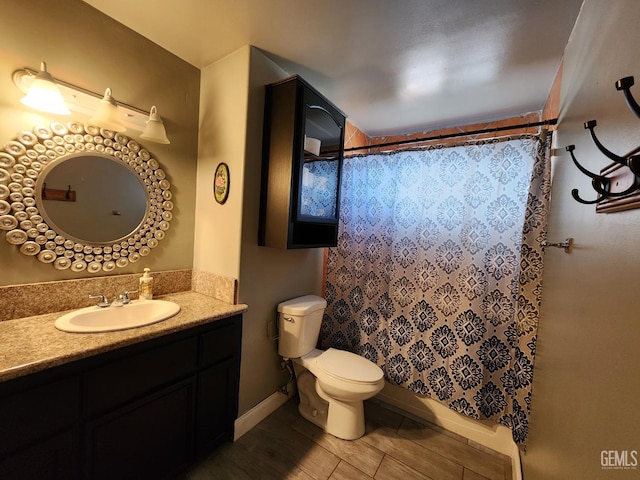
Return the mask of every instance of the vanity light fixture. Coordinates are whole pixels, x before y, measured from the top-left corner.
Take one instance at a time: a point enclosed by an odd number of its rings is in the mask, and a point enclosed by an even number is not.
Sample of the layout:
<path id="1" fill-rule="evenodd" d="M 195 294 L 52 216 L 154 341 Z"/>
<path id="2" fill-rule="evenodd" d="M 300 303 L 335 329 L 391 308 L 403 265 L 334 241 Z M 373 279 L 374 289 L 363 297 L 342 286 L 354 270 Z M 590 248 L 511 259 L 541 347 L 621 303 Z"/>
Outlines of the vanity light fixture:
<path id="1" fill-rule="evenodd" d="M 55 78 L 46 71 L 46 65 L 42 62 L 40 72 L 27 67 L 13 71 L 13 81 L 19 89 L 29 96 L 30 87 L 37 82 L 38 77 L 46 79 L 50 85 L 58 89 L 62 98 L 61 103 L 67 114 L 73 112 L 86 115 L 90 118 L 89 123 L 102 128 L 116 132 L 120 132 L 129 129 L 139 132 L 146 132 L 152 119 L 156 129 L 151 132 L 158 132 L 157 121 L 165 132 L 161 119 L 155 110 L 155 116 L 151 113 L 124 103 L 114 100 L 109 89 L 102 95 Z M 162 135 L 152 134 L 140 138 L 159 143 L 169 143 L 166 132 Z M 45 109 L 38 104 L 29 103 L 28 106 L 50 113 L 61 113 Z M 114 120 L 114 113 L 104 114 L 115 110 L 115 123 L 121 125 L 107 124 L 105 120 Z M 113 108 L 114 104 L 117 108 Z"/>
<path id="2" fill-rule="evenodd" d="M 140 138 L 154 142 L 164 144 L 171 144 L 167 137 L 165 128 L 162 120 L 157 112 L 157 108 L 154 104 L 151 108 L 149 119 L 147 120 L 145 129 L 140 136 Z"/>
<path id="3" fill-rule="evenodd" d="M 34 76 L 26 95 L 20 100 L 23 104 L 36 109 L 50 113 L 64 115 L 68 115 L 71 113 L 65 104 L 61 93 L 52 76 L 48 73 L 45 62 L 41 62 L 40 71 Z"/>
<path id="4" fill-rule="evenodd" d="M 97 109 L 92 117 L 89 119 L 88 124 L 116 132 L 122 132 L 126 131 L 126 127 L 121 123 L 117 104 L 112 95 L 111 89 L 107 88 L 103 97 L 99 104 Z"/>

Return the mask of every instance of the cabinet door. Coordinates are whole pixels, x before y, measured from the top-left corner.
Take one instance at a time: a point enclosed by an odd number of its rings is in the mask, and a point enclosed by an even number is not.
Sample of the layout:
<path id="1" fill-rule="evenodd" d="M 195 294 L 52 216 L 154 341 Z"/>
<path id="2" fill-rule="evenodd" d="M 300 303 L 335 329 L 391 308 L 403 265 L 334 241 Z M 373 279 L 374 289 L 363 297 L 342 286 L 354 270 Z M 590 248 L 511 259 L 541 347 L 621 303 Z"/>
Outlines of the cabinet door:
<path id="1" fill-rule="evenodd" d="M 226 440 L 233 440 L 234 422 L 237 414 L 238 388 L 238 377 L 237 358 L 232 358 L 200 372 L 198 380 L 196 441 L 198 455 L 208 452 L 215 446 Z"/>
<path id="2" fill-rule="evenodd" d="M 76 448 L 77 432 L 74 430 L 60 434 L 13 455 L 9 458 L 0 461 L 0 480 L 70 480 L 78 478 Z"/>
<path id="3" fill-rule="evenodd" d="M 45 383 L 38 384 L 36 380 L 25 378 L 23 383 L 31 380 L 25 388 L 12 388 L 11 382 L 1 385 L 0 392 L 0 458 L 7 456 L 13 452 L 21 450 L 57 433 L 71 428 L 78 420 L 80 413 L 80 381 L 77 375 Z"/>
<path id="4" fill-rule="evenodd" d="M 294 152 L 293 164 L 296 181 L 293 183 L 294 193 L 293 199 L 294 203 L 293 221 L 326 224 L 337 224 L 339 212 L 339 194 L 341 175 L 344 138 L 344 117 L 321 96 L 310 88 L 305 88 L 303 98 L 304 144 L 300 150 Z"/>
<path id="5" fill-rule="evenodd" d="M 84 478 L 114 480 L 151 478 L 156 479 L 169 478 L 192 460 L 194 423 L 195 378 L 191 378 L 108 415 L 98 419 L 87 426 L 86 439 L 87 459 Z"/>

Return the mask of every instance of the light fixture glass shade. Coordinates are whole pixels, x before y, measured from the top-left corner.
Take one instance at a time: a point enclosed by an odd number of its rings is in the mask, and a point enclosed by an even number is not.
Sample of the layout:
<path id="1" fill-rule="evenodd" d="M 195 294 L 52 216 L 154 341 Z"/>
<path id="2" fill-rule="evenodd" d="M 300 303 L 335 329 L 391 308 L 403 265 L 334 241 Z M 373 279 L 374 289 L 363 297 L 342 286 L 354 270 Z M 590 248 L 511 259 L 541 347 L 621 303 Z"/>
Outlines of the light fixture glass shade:
<path id="1" fill-rule="evenodd" d="M 34 77 L 28 92 L 26 96 L 20 100 L 23 104 L 41 111 L 55 114 L 68 115 L 71 113 L 65 104 L 59 89 L 51 75 L 47 72 L 45 63 L 41 62 L 41 68 L 38 74 Z"/>
<path id="2" fill-rule="evenodd" d="M 116 132 L 124 132 L 126 128 L 120 119 L 117 105 L 111 93 L 111 89 L 107 87 L 103 98 L 100 102 L 94 115 L 89 119 L 88 124 Z"/>
<path id="3" fill-rule="evenodd" d="M 144 131 L 139 138 L 162 144 L 170 144 L 170 140 L 168 139 L 164 125 L 160 116 L 158 115 L 156 106 L 154 105 L 151 109 L 149 118 Z"/>

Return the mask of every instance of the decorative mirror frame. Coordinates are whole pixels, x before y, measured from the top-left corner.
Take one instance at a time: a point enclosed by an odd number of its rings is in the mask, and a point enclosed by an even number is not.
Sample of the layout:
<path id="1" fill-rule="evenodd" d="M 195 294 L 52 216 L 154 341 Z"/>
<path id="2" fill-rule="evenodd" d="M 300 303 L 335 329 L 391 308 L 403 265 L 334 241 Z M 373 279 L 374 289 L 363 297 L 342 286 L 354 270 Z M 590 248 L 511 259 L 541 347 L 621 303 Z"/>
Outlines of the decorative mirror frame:
<path id="1" fill-rule="evenodd" d="M 150 253 L 165 236 L 171 221 L 173 208 L 171 186 L 158 161 L 135 141 L 122 134 L 70 120 L 66 125 L 55 121 L 48 126 L 35 126 L 32 131 L 23 131 L 13 140 L 7 143 L 0 155 L 0 230 L 6 230 L 5 238 L 8 243 L 17 246 L 24 255 L 36 257 L 41 263 L 52 264 L 57 270 L 87 271 L 91 273 L 109 272 L 136 262 Z M 99 243 L 78 241 L 67 237 L 45 222 L 38 208 L 36 184 L 46 166 L 69 154 L 85 152 L 89 154 L 94 151 L 108 155 L 130 167 L 140 178 L 147 192 L 148 204 L 145 216 L 139 227 L 126 236 L 113 242 Z"/>

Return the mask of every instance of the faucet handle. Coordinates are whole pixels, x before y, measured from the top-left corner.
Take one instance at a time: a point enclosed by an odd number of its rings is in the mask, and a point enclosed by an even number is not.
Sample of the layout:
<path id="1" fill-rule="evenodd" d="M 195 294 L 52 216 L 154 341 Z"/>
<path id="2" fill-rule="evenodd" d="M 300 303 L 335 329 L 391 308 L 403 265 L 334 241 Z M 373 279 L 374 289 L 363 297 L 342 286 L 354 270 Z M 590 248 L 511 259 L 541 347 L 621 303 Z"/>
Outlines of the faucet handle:
<path id="1" fill-rule="evenodd" d="M 131 294 L 136 293 L 139 291 L 137 290 L 130 291 L 126 290 L 123 294 L 119 294 L 117 298 L 119 300 L 125 305 L 130 303 L 132 299 L 128 296 Z"/>
<path id="2" fill-rule="evenodd" d="M 87 297 L 92 298 L 97 298 L 99 299 L 96 305 L 97 306 L 102 308 L 111 306 L 105 295 L 101 294 L 91 294 Z"/>

